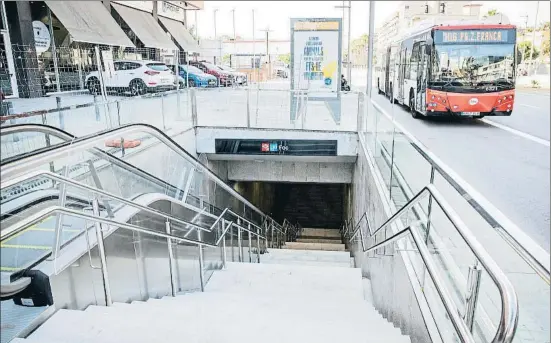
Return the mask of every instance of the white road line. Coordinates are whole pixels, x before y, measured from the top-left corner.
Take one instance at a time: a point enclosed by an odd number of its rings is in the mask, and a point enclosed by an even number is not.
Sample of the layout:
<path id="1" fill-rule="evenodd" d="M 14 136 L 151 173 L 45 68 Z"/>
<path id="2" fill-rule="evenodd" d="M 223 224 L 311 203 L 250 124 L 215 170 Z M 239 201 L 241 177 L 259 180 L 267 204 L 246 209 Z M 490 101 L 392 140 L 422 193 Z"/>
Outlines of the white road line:
<path id="1" fill-rule="evenodd" d="M 536 106 L 531 105 L 523 104 L 519 104 L 519 105 L 528 107 L 536 109 L 541 108 Z"/>
<path id="2" fill-rule="evenodd" d="M 480 119 L 480 121 L 512 133 L 519 136 L 548 147 L 550 147 L 550 141 L 536 137 L 532 135 L 526 133 L 512 128 L 498 123 L 487 119 Z"/>

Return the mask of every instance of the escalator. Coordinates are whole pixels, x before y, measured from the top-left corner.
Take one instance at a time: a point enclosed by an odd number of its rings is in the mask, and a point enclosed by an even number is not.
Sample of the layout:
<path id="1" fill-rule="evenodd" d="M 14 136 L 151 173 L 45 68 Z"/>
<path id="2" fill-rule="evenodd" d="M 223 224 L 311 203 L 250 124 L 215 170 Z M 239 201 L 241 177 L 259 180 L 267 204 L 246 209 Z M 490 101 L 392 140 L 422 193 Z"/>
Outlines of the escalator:
<path id="1" fill-rule="evenodd" d="M 113 261 L 118 259 L 117 250 L 127 242 L 136 260 L 144 254 L 135 245 L 138 240 L 145 246 L 166 249 L 166 242 L 179 240 L 174 247 L 174 260 L 189 266 L 185 259 L 197 253 L 196 244 L 211 246 L 220 240 L 224 230 L 229 230 L 226 237 L 233 237 L 235 229 L 250 242 L 253 238 L 247 230 L 256 230 L 257 234 L 271 230 L 281 231 L 282 227 L 259 210 L 186 151 L 174 140 L 152 126 L 134 124 L 79 138 L 53 127 L 41 125 L 18 125 L 1 128 L 2 136 L 25 133 L 40 134 L 61 141 L 57 144 L 3 157 L 1 164 L 1 237 L 2 311 L 22 312 L 22 308 L 13 305 L 18 296 L 32 289 L 34 293 L 49 293 L 43 287 L 47 282 L 55 286 L 58 273 L 64 275 L 67 268 L 80 265 L 88 253 L 90 266 L 94 269 L 93 254 L 98 252 L 100 238 L 95 239 L 93 215 L 105 221 L 102 231 Z M 147 143 L 134 150 L 105 147 L 103 142 L 120 137 L 140 139 Z M 220 255 L 209 255 L 205 250 L 202 275 L 219 266 Z M 184 271 L 192 267 L 182 267 L 172 284 L 186 284 Z M 29 324 L 38 317 L 32 305 L 26 312 Z M 142 236 L 157 234 L 152 241 L 134 234 L 142 227 Z M 148 249 L 149 259 L 164 255 Z M 114 232 L 128 222 L 130 231 Z M 16 335 L 9 330 L 3 330 L 2 338 Z M 70 303 L 56 303 L 56 306 L 71 307 Z M 47 300 L 40 305 L 53 305 L 53 300 Z M 56 208 L 63 210 L 49 214 L 48 210 Z M 262 250 L 257 236 L 256 251 Z M 275 245 L 266 238 L 265 247 Z M 34 220 L 46 212 L 41 220 Z M 14 313 L 1 313 L 7 317 Z M 107 225 L 116 222 L 121 226 Z M 42 285 L 35 285 L 39 278 Z M 165 244 L 158 245 L 164 238 Z"/>

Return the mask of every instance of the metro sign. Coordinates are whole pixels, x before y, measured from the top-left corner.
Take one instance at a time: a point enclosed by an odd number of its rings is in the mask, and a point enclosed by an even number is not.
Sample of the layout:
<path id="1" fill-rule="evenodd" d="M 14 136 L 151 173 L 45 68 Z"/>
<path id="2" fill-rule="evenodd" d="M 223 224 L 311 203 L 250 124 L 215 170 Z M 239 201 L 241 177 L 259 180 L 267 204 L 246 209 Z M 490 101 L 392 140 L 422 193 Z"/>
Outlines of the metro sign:
<path id="1" fill-rule="evenodd" d="M 261 151 L 264 152 L 269 152 L 270 150 L 270 143 L 266 142 L 262 142 L 261 145 Z"/>

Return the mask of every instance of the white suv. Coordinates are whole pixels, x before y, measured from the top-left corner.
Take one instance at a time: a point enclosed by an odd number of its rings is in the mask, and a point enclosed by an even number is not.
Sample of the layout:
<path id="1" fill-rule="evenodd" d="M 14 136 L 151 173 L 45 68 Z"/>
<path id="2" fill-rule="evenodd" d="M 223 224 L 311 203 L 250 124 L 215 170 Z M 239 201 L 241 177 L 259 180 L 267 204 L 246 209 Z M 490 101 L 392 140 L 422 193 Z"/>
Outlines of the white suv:
<path id="1" fill-rule="evenodd" d="M 106 90 L 113 90 L 121 92 L 128 91 L 133 95 L 142 95 L 148 92 L 155 92 L 175 88 L 176 83 L 174 74 L 164 63 L 156 61 L 140 60 L 118 60 L 114 62 L 114 72 L 105 71 L 103 74 Z M 100 94 L 100 88 L 99 73 L 95 71 L 87 75 L 85 82 L 91 94 Z"/>

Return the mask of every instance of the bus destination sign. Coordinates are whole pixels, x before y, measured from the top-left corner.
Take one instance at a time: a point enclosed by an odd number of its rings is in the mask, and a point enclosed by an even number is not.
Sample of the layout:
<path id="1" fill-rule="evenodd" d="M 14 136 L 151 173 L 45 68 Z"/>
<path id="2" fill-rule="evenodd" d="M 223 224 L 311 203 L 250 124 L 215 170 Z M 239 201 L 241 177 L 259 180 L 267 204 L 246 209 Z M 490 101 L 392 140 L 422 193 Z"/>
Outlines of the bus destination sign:
<path id="1" fill-rule="evenodd" d="M 434 44 L 454 44 L 477 43 L 515 43 L 510 41 L 511 37 L 510 30 L 498 29 L 493 30 L 436 30 L 434 33 Z"/>

